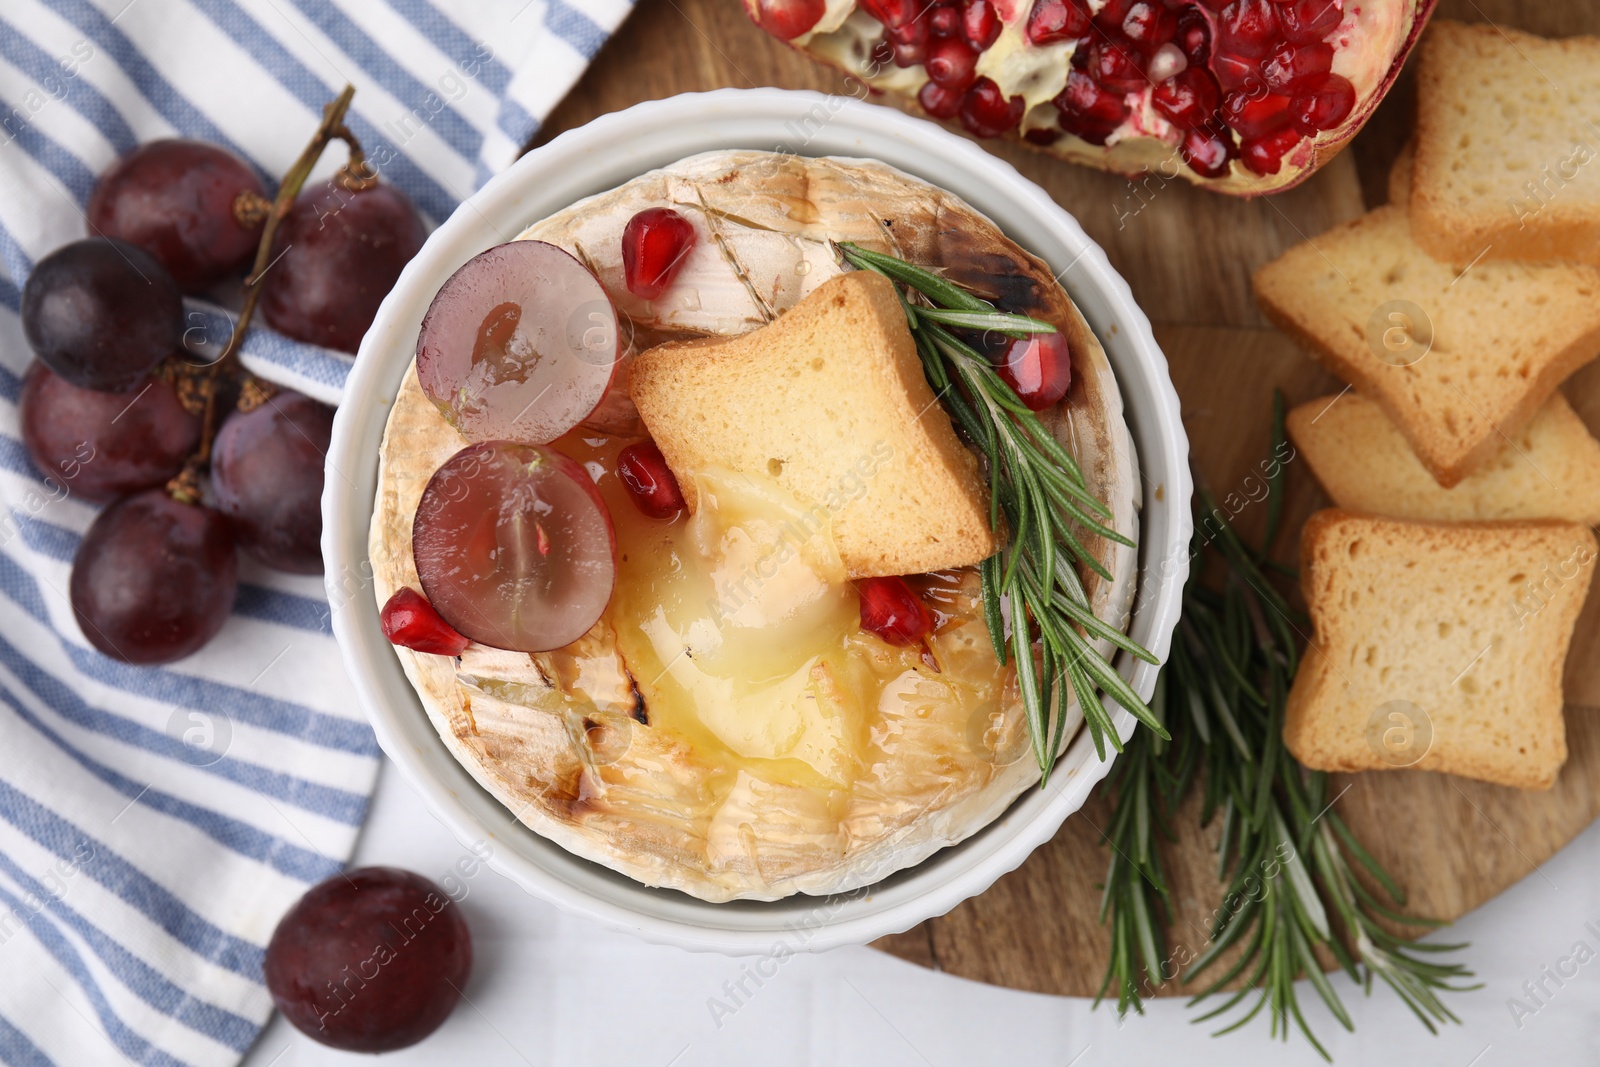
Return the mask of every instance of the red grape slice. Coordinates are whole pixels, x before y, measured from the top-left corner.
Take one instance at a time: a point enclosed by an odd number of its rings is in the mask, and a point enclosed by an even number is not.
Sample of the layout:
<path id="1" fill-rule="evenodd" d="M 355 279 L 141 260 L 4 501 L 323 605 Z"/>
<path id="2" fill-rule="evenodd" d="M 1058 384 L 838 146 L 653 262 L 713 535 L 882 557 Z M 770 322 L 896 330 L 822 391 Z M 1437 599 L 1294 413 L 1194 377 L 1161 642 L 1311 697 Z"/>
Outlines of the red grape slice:
<path id="1" fill-rule="evenodd" d="M 444 620 L 469 639 L 501 649 L 529 652 L 557 649 L 581 637 L 599 618 L 609 602 L 616 579 L 615 536 L 607 507 L 582 465 L 550 448 L 499 440 L 466 446 L 436 471 L 421 497 L 413 528 L 413 551 L 423 592 Z"/>
<path id="2" fill-rule="evenodd" d="M 505 440 L 531 444 L 546 444 L 576 426 L 596 410 L 616 374 L 624 350 L 616 311 L 604 289 L 589 270 L 559 247 L 538 241 L 516 241 L 486 250 L 459 268 L 437 293 L 423 321 L 417 347 L 417 370 L 422 387 L 452 425 L 472 441 Z"/>

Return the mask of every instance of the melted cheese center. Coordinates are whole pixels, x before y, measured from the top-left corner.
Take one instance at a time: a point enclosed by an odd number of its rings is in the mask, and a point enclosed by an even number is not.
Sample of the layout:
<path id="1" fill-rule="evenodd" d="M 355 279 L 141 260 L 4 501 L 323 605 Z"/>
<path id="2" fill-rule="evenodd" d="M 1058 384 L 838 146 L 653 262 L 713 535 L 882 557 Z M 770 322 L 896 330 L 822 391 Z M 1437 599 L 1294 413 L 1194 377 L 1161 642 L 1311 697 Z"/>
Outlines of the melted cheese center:
<path id="1" fill-rule="evenodd" d="M 586 465 L 609 504 L 617 533 L 618 582 L 604 619 L 615 636 L 615 650 L 642 699 L 650 725 L 680 738 L 706 762 L 777 784 L 846 791 L 897 750 L 905 717 L 948 724 L 940 735 L 961 739 L 949 758 L 993 761 L 1002 744 L 999 709 L 1010 672 L 1000 666 L 991 647 L 970 571 L 917 578 L 939 624 L 924 648 L 898 648 L 861 629 L 858 596 L 840 560 L 826 508 L 807 508 L 771 478 L 712 469 L 696 474 L 697 512 L 664 522 L 642 516 L 613 472 L 622 441 L 570 435 L 556 446 Z M 586 671 L 581 654 L 559 673 L 575 681 Z"/>

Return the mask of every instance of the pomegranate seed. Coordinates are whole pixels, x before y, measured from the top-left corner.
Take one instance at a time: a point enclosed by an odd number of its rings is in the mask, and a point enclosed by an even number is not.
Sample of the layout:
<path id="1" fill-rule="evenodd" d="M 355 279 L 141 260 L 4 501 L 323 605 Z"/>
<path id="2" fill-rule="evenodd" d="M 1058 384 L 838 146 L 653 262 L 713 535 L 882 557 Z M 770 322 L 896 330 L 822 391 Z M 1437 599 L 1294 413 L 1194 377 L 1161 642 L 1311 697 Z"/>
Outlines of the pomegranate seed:
<path id="1" fill-rule="evenodd" d="M 1192 63 L 1202 63 L 1209 57 L 1211 34 L 1209 24 L 1197 8 L 1191 6 L 1185 8 L 1179 17 L 1174 41 Z"/>
<path id="2" fill-rule="evenodd" d="M 1331 69 L 1333 50 L 1331 46 L 1321 42 L 1297 46 L 1285 41 L 1276 47 L 1261 68 L 1266 85 L 1272 92 L 1290 95 L 1305 92 L 1321 82 Z"/>
<path id="3" fill-rule="evenodd" d="M 1343 0 L 1292 0 L 1277 7 L 1276 16 L 1284 37 L 1292 43 L 1304 44 L 1324 40 L 1343 20 Z"/>
<path id="4" fill-rule="evenodd" d="M 908 68 L 921 64 L 926 55 L 926 42 L 904 43 L 897 42 L 892 46 L 893 50 L 894 63 L 897 67 Z"/>
<path id="5" fill-rule="evenodd" d="M 927 20 L 920 18 L 898 27 L 890 27 L 886 32 L 892 44 L 895 64 L 901 67 L 909 67 L 922 63 L 926 56 L 929 36 L 929 26 Z"/>
<path id="6" fill-rule="evenodd" d="M 1023 135 L 1025 140 L 1033 144 L 1044 146 L 1052 144 L 1059 140 L 1062 135 L 1062 130 L 1048 127 L 1034 127 L 1025 131 Z"/>
<path id="7" fill-rule="evenodd" d="M 997 84 L 989 77 L 980 77 L 964 95 L 960 112 L 961 121 L 968 131 L 979 137 L 997 137 L 1017 127 L 1025 110 L 1025 99 L 1019 95 L 1006 98 Z"/>
<path id="8" fill-rule="evenodd" d="M 636 214 L 627 223 L 622 236 L 622 253 L 625 283 L 630 292 L 643 299 L 655 299 L 671 286 L 687 254 L 695 244 L 696 236 L 692 223 L 670 208 L 650 208 Z"/>
<path id="9" fill-rule="evenodd" d="M 971 86 L 976 77 L 977 53 L 961 39 L 954 37 L 936 41 L 930 46 L 924 65 L 930 80 L 951 90 L 964 91 Z"/>
<path id="10" fill-rule="evenodd" d="M 1109 35 L 1120 38 L 1148 55 L 1175 36 L 1177 24 L 1176 16 L 1163 5 L 1153 0 L 1110 0 L 1094 19 L 1095 24 Z"/>
<path id="11" fill-rule="evenodd" d="M 960 110 L 963 93 L 946 88 L 931 80 L 924 83 L 918 94 L 918 100 L 923 109 L 934 117 L 946 120 L 954 118 Z"/>
<path id="12" fill-rule="evenodd" d="M 385 604 L 380 613 L 381 628 L 385 636 L 391 643 L 426 653 L 448 656 L 458 656 L 471 643 L 443 619 L 427 599 L 414 589 L 406 587 L 397 591 Z"/>
<path id="13" fill-rule="evenodd" d="M 1096 37 L 1091 41 L 1086 54 L 1086 72 L 1102 87 L 1115 93 L 1127 93 L 1141 90 L 1150 84 L 1144 72 L 1143 57 L 1131 47 L 1121 45 L 1105 37 Z"/>
<path id="14" fill-rule="evenodd" d="M 1244 56 L 1264 56 L 1278 40 L 1279 32 L 1271 4 L 1266 0 L 1233 0 L 1220 14 L 1217 27 L 1219 51 Z"/>
<path id="15" fill-rule="evenodd" d="M 1065 396 L 1071 384 L 1072 372 L 1069 347 L 1064 336 L 1058 332 L 1011 340 L 995 359 L 996 369 L 1001 378 L 1031 410 L 1037 411 L 1052 407 Z"/>
<path id="16" fill-rule="evenodd" d="M 758 26 L 773 36 L 783 40 L 790 40 L 809 32 L 820 20 L 825 12 L 826 0 L 758 0 L 756 21 Z"/>
<path id="17" fill-rule="evenodd" d="M 988 0 L 965 0 L 962 9 L 962 31 L 968 42 L 975 49 L 981 52 L 992 46 L 1001 34 L 1002 24 L 994 7 Z"/>
<path id="18" fill-rule="evenodd" d="M 1127 117 L 1129 110 L 1122 96 L 1105 90 L 1086 74 L 1077 70 L 1070 70 L 1065 88 L 1053 100 L 1061 115 L 1060 122 L 1063 129 L 1092 144 L 1103 145 L 1108 137 Z"/>
<path id="19" fill-rule="evenodd" d="M 902 25 L 886 27 L 886 35 L 891 42 L 906 44 L 925 44 L 929 38 L 930 20 L 916 19 Z"/>
<path id="20" fill-rule="evenodd" d="M 858 580 L 856 584 L 860 598 L 861 628 L 876 634 L 888 643 L 899 646 L 908 646 L 920 643 L 933 628 L 933 616 L 902 577 L 875 577 Z"/>
<path id="21" fill-rule="evenodd" d="M 1292 127 L 1287 126 L 1260 138 L 1244 140 L 1240 147 L 1241 159 L 1245 166 L 1254 173 L 1265 176 L 1277 174 L 1281 168 L 1281 158 L 1303 139 L 1302 134 Z"/>
<path id="22" fill-rule="evenodd" d="M 860 0 L 859 5 L 861 9 L 887 27 L 892 29 L 905 26 L 918 20 L 922 12 L 922 6 L 919 0 Z"/>
<path id="23" fill-rule="evenodd" d="M 1354 108 L 1356 97 L 1354 87 L 1348 79 L 1336 74 L 1328 74 L 1319 88 L 1310 93 L 1295 97 L 1289 109 L 1291 123 L 1299 132 L 1309 135 L 1334 128 L 1344 122 Z"/>
<path id="24" fill-rule="evenodd" d="M 1136 5 L 1142 5 L 1145 0 L 1106 0 L 1100 11 L 1091 20 L 1106 32 L 1120 32 L 1120 24 L 1129 10 Z"/>
<path id="25" fill-rule="evenodd" d="M 1240 136 L 1241 140 L 1262 137 L 1289 124 L 1289 98 L 1276 95 L 1253 97 L 1246 93 L 1235 92 L 1227 95 L 1223 101 L 1222 112 L 1224 119 Z"/>
<path id="26" fill-rule="evenodd" d="M 876 75 L 894 59 L 894 48 L 887 39 L 880 39 L 874 44 L 870 54 L 870 59 L 873 68 L 871 74 Z"/>
<path id="27" fill-rule="evenodd" d="M 1216 112 L 1221 100 L 1221 92 L 1214 77 L 1202 67 L 1191 67 L 1157 85 L 1152 95 L 1152 102 L 1155 110 L 1181 129 L 1195 129 L 1209 121 Z"/>
<path id="28" fill-rule="evenodd" d="M 1182 51 L 1174 44 L 1169 42 L 1160 46 L 1150 58 L 1146 71 L 1147 76 L 1153 84 L 1176 76 L 1190 66 L 1188 59 Z"/>
<path id="29" fill-rule="evenodd" d="M 1042 45 L 1079 37 L 1089 28 L 1090 19 L 1085 0 L 1035 0 L 1026 21 L 1025 35 L 1032 44 Z"/>
<path id="30" fill-rule="evenodd" d="M 936 7 L 932 12 L 929 18 L 931 35 L 936 38 L 945 38 L 957 36 L 961 32 L 962 20 L 959 8 L 953 5 L 946 4 Z"/>
<path id="31" fill-rule="evenodd" d="M 1265 91 L 1265 85 L 1256 60 L 1250 58 L 1226 55 L 1217 55 L 1210 66 L 1224 92 L 1244 91 L 1251 95 L 1258 95 Z"/>
<path id="32" fill-rule="evenodd" d="M 1200 0 L 1200 4 L 1211 11 L 1218 12 L 1224 9 L 1231 0 Z"/>
<path id="33" fill-rule="evenodd" d="M 1225 131 L 1197 128 L 1186 132 L 1179 148 L 1180 156 L 1191 169 L 1205 177 L 1212 178 L 1222 177 L 1230 172 L 1229 162 L 1236 154 L 1234 143 Z"/>
<path id="34" fill-rule="evenodd" d="M 686 507 L 686 503 L 676 479 L 658 447 L 650 440 L 628 446 L 619 453 L 617 473 L 626 486 L 634 503 L 642 513 L 652 518 L 662 519 L 671 518 Z"/>

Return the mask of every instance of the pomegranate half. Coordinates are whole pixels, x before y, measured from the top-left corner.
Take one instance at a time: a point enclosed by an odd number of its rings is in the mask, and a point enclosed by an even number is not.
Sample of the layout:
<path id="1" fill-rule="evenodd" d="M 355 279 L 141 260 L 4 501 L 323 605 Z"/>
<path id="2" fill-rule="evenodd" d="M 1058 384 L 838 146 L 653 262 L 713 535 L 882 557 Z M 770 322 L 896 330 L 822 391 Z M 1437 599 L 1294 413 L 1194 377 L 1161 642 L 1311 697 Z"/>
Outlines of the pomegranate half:
<path id="1" fill-rule="evenodd" d="M 742 0 L 752 18 L 769 33 L 878 89 L 916 100 L 923 111 L 980 137 L 1014 136 L 1067 160 L 1128 174 L 1152 171 L 1246 198 L 1299 184 L 1336 153 L 1361 127 L 1390 88 L 1437 0 L 826 0 Z"/>

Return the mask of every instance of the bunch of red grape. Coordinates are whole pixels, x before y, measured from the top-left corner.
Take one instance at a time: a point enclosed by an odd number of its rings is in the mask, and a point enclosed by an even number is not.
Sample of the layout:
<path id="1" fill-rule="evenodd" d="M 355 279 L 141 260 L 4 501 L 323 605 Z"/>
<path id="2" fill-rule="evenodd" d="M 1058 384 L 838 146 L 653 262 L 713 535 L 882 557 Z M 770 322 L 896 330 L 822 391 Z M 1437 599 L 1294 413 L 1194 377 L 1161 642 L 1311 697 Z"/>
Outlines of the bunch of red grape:
<path id="1" fill-rule="evenodd" d="M 218 365 L 201 368 L 185 350 L 183 296 L 237 283 L 258 255 L 270 203 L 256 174 L 242 161 L 216 145 L 165 139 L 138 147 L 99 177 L 86 213 L 94 237 L 68 243 L 40 261 L 24 285 L 21 313 L 25 335 L 37 358 L 20 396 L 21 433 L 30 456 L 44 475 L 88 501 L 111 504 L 92 523 L 74 558 L 69 597 L 86 639 L 109 656 L 134 664 L 166 663 L 199 650 L 223 625 L 235 600 L 238 549 L 279 570 L 309 574 L 322 571 L 320 502 L 333 410 L 309 398 L 252 380 L 227 353 Z M 354 351 L 381 301 L 426 236 L 422 220 L 401 192 L 368 176 L 358 181 L 336 179 L 299 195 L 275 232 L 261 308 L 269 325 L 296 339 Z"/>

